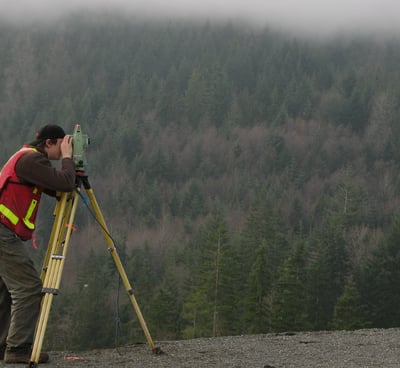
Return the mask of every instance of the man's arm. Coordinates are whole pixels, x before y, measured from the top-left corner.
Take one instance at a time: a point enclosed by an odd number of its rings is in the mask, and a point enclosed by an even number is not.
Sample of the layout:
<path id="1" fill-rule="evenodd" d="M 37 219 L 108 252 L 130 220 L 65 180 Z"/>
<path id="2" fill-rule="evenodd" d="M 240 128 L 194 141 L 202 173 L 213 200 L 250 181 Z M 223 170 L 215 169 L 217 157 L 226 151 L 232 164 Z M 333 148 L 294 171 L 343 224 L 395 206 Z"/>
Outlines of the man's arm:
<path id="1" fill-rule="evenodd" d="M 61 169 L 57 169 L 51 165 L 51 163 L 43 153 L 27 153 L 19 159 L 15 167 L 17 176 L 23 180 L 41 187 L 45 189 L 46 192 L 52 191 L 69 192 L 74 190 L 75 184 L 75 164 L 71 158 L 63 158 L 61 161 Z"/>

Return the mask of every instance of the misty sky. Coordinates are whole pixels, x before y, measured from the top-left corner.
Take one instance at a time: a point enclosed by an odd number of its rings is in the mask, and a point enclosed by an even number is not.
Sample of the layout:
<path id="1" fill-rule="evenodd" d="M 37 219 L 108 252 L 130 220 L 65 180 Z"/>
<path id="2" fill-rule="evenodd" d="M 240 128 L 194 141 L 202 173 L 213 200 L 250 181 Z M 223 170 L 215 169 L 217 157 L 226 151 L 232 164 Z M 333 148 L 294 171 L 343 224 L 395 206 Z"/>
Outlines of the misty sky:
<path id="1" fill-rule="evenodd" d="M 335 33 L 339 31 L 388 31 L 400 34 L 400 0 L 139 0 L 4 0 L 0 0 L 0 19 L 15 20 L 33 20 L 54 19 L 71 11 L 92 10 L 106 11 L 113 10 L 123 10 L 124 14 L 141 15 L 160 17 L 167 17 L 176 16 L 186 19 L 229 19 L 234 20 L 242 18 L 257 25 L 277 27 L 294 31 L 301 30 L 313 33 L 324 34 Z"/>

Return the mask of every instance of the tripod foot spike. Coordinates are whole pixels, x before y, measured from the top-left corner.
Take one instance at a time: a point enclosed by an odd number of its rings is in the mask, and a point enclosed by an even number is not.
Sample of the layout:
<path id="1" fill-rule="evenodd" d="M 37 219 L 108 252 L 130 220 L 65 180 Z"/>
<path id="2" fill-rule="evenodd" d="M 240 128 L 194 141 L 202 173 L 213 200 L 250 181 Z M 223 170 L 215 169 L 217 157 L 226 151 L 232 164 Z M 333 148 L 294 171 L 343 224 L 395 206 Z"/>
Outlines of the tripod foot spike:
<path id="1" fill-rule="evenodd" d="M 162 351 L 160 347 L 156 347 L 152 349 L 153 354 L 157 355 L 161 355 L 166 353 Z"/>

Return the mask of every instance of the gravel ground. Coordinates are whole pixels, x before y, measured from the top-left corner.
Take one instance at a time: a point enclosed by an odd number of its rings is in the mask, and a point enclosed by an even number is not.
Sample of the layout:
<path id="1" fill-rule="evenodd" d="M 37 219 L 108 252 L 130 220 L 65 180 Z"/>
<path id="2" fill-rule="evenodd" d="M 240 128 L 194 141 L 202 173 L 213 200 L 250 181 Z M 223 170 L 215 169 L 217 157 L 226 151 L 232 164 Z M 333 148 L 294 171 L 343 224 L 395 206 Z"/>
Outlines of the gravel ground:
<path id="1" fill-rule="evenodd" d="M 400 329 L 368 329 L 349 332 L 342 331 L 291 333 L 239 336 L 172 341 L 165 341 L 155 342 L 156 346 L 162 350 L 163 354 L 157 355 L 153 353 L 147 344 L 141 344 L 125 346 L 114 349 L 109 349 L 80 352 L 50 352 L 51 360 L 48 364 L 38 365 L 49 368 L 62 367 L 125 367 L 156 368 L 162 367 L 181 368 L 219 367 L 242 368 L 318 368 L 326 367 L 333 368 L 378 367 L 383 368 L 400 367 Z M 0 363 L 1 367 L 22 366 Z"/>

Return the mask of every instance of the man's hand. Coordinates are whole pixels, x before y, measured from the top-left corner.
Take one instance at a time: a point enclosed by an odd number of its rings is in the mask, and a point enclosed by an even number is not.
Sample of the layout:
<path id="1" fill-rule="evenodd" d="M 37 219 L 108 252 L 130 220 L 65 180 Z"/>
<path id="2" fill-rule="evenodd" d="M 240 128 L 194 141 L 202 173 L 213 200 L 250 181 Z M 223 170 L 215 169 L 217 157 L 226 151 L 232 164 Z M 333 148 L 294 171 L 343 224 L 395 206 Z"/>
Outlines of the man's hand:
<path id="1" fill-rule="evenodd" d="M 65 136 L 62 141 L 60 146 L 62 158 L 72 158 L 73 149 L 72 144 L 72 136 L 70 135 L 65 135 Z"/>

